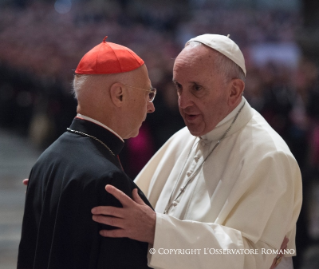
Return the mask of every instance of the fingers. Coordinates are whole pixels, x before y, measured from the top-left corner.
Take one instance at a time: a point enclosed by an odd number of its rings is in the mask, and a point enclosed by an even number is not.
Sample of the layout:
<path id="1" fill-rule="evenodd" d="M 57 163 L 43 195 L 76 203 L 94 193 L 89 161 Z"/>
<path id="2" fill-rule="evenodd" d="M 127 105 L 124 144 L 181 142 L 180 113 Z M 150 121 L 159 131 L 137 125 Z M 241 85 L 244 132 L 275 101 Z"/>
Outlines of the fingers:
<path id="1" fill-rule="evenodd" d="M 133 200 L 137 203 L 141 205 L 146 205 L 142 199 L 140 197 L 138 193 L 138 189 L 136 187 L 134 190 L 133 188 L 132 194 Z"/>
<path id="2" fill-rule="evenodd" d="M 276 268 L 276 266 L 280 263 L 282 258 L 283 258 L 284 254 L 278 254 L 274 260 L 272 266 L 269 268 L 272 269 Z M 289 239 L 286 237 L 285 237 L 281 245 L 281 248 L 279 249 L 284 250 L 287 248 L 287 243 L 288 245 Z"/>
<path id="3" fill-rule="evenodd" d="M 105 237 L 126 237 L 144 242 L 153 243 L 155 231 L 156 215 L 154 211 L 146 205 L 138 194 L 138 189 L 133 189 L 132 194 L 133 200 L 128 196 L 113 186 L 109 185 L 105 185 L 105 190 L 119 200 L 123 206 L 123 208 L 108 206 L 100 206 L 93 208 L 91 212 L 95 215 L 92 216 L 93 221 L 103 224 L 119 228 L 114 230 L 103 230 L 99 233 Z"/>
<path id="4" fill-rule="evenodd" d="M 110 206 L 97 206 L 99 207 L 94 207 L 91 211 L 92 214 L 97 215 L 107 215 L 115 217 L 119 217 L 119 218 L 123 217 L 123 208 L 114 207 Z"/>
<path id="5" fill-rule="evenodd" d="M 122 205 L 124 206 L 128 206 L 132 204 L 133 200 L 124 193 L 115 187 L 111 185 L 106 185 L 105 188 L 106 191 L 112 195 L 118 200 L 119 200 Z"/>
<path id="6" fill-rule="evenodd" d="M 26 186 L 28 185 L 28 183 L 29 179 L 25 179 L 21 182 Z"/>
<path id="7" fill-rule="evenodd" d="M 121 218 L 116 218 L 107 216 L 97 215 L 93 215 L 92 218 L 94 221 L 99 223 L 116 227 L 121 228 L 125 227 L 124 226 L 124 220 Z"/>
<path id="8" fill-rule="evenodd" d="M 281 248 L 282 249 L 286 249 L 289 241 L 290 240 L 286 237 L 285 237 L 282 243 Z"/>

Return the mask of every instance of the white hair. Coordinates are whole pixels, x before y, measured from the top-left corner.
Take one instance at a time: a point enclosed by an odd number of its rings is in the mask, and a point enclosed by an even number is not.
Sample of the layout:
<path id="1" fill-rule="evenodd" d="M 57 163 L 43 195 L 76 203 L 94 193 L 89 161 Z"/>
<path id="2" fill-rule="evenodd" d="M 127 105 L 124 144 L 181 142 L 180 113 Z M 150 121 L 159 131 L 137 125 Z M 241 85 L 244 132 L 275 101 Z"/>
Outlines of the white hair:
<path id="1" fill-rule="evenodd" d="M 77 100 L 79 92 L 85 87 L 83 86 L 87 84 L 87 80 L 90 79 L 90 75 L 81 75 L 75 74 L 74 77 L 72 84 L 72 93 Z"/>
<path id="2" fill-rule="evenodd" d="M 135 81 L 136 77 L 136 73 L 134 72 L 135 70 L 132 71 L 123 73 L 107 74 L 85 74 L 81 75 L 77 74 L 74 75 L 74 79 L 72 85 L 72 90 L 75 98 L 78 99 L 79 93 L 84 90 L 101 89 L 105 88 L 107 84 L 108 85 L 111 85 L 112 83 L 119 82 L 126 84 L 131 84 Z"/>
<path id="3" fill-rule="evenodd" d="M 84 75 L 75 74 L 72 87 L 74 96 L 77 100 L 80 92 L 84 90 L 89 90 L 97 88 L 103 88 L 108 83 L 112 83 L 116 81 L 125 81 L 125 76 L 122 74 L 82 74 Z"/>
<path id="4" fill-rule="evenodd" d="M 243 80 L 245 83 L 245 75 L 243 71 L 237 64 L 227 57 L 218 51 L 211 48 L 213 51 L 217 52 L 216 57 L 214 61 L 214 66 L 215 70 L 223 74 L 224 74 L 226 82 L 227 82 L 235 78 Z M 189 46 L 194 47 L 200 45 L 204 46 L 205 45 L 197 41 L 191 41 L 185 46 Z"/>

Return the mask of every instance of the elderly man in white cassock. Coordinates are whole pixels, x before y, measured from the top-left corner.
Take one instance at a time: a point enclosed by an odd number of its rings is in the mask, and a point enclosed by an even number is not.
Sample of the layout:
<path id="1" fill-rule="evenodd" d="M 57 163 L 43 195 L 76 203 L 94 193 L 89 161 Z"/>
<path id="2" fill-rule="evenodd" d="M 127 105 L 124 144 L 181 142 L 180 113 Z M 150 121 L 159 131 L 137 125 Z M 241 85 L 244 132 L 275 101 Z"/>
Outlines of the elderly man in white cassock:
<path id="1" fill-rule="evenodd" d="M 122 202 L 123 208 L 97 207 L 92 210 L 94 221 L 119 227 L 117 230 L 101 231 L 101 235 L 109 237 L 127 237 L 147 242 L 153 248 L 148 255 L 149 266 L 156 268 L 193 268 L 246 269 L 293 268 L 291 256 L 295 255 L 295 243 L 296 223 L 302 203 L 300 170 L 295 159 L 285 142 L 269 125 L 261 115 L 252 108 L 243 96 L 246 71 L 244 58 L 240 49 L 229 37 L 212 34 L 206 34 L 191 39 L 175 60 L 173 72 L 173 81 L 177 89 L 179 110 L 187 126 L 172 136 L 148 163 L 135 180 L 155 209 L 156 213 L 148 207 L 134 194 L 132 200 L 112 186 L 107 185 L 106 190 Z"/>

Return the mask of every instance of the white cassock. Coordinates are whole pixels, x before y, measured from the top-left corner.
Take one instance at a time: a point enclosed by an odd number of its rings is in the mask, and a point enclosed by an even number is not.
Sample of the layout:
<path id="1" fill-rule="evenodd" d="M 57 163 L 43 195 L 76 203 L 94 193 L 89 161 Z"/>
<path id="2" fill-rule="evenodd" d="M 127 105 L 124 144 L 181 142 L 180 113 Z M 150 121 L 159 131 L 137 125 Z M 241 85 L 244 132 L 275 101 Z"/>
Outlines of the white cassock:
<path id="1" fill-rule="evenodd" d="M 302 200 L 302 190 L 300 170 L 295 159 L 283 139 L 274 131 L 260 114 L 250 107 L 244 97 L 241 103 L 209 133 L 200 138 L 192 136 L 186 127 L 171 137 L 153 157 L 136 178 L 135 183 L 142 189 L 157 212 L 154 244 L 155 254 L 148 256 L 149 266 L 156 268 L 184 268 L 253 269 L 269 269 L 276 254 L 267 254 L 273 249 L 279 249 L 285 236 L 289 238 L 288 248 L 291 257 L 295 249 L 296 222 L 300 211 Z M 210 152 L 231 124 L 244 102 L 245 103 L 236 120 L 226 136 L 210 155 Z M 190 179 L 189 184 L 174 204 L 169 209 L 166 215 L 162 213 L 177 196 L 179 189 Z M 217 251 L 228 251 L 232 251 L 238 254 L 216 254 Z M 290 257 L 282 265 L 291 263 Z M 250 248 L 255 254 L 247 254 Z"/>

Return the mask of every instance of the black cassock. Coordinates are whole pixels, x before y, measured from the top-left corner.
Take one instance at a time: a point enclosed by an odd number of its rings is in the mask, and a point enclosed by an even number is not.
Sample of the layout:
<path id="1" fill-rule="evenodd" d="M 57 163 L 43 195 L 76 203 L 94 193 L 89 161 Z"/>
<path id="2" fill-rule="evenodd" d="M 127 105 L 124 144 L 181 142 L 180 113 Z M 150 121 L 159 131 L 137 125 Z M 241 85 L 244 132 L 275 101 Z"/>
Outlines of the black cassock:
<path id="1" fill-rule="evenodd" d="M 106 205 L 120 207 L 119 201 L 105 191 L 105 185 L 110 184 L 118 188 L 132 198 L 132 190 L 138 186 L 124 173 L 117 157 L 112 155 L 110 151 L 98 141 L 80 134 L 65 132 L 42 154 L 32 169 L 27 189 L 21 240 L 19 247 L 18 262 L 18 268 L 51 269 L 109 268 L 113 269 L 120 268 L 147 268 L 147 254 L 148 244 L 127 238 L 105 238 L 98 234 L 101 229 L 112 229 L 112 227 L 96 223 L 92 219 L 91 209 L 96 206 Z M 120 152 L 124 144 L 119 138 L 104 128 L 86 120 L 75 118 L 69 128 L 96 137 L 111 149 L 115 155 Z M 150 206 L 143 193 L 139 189 L 139 196 Z"/>

